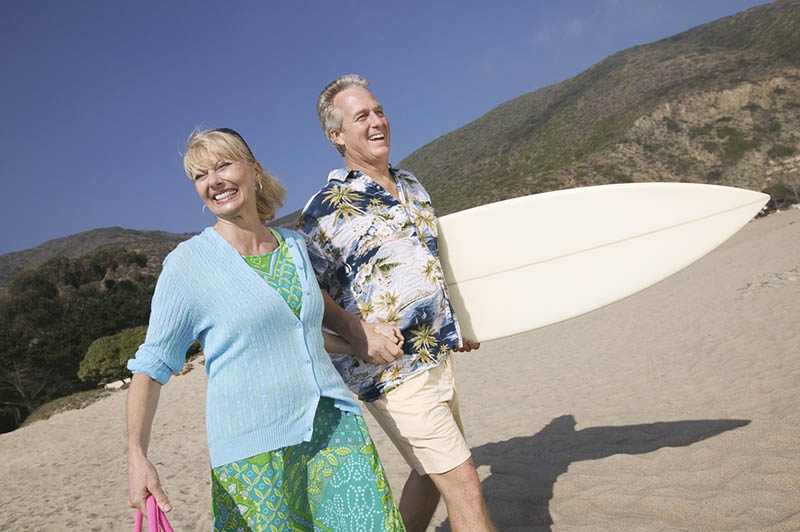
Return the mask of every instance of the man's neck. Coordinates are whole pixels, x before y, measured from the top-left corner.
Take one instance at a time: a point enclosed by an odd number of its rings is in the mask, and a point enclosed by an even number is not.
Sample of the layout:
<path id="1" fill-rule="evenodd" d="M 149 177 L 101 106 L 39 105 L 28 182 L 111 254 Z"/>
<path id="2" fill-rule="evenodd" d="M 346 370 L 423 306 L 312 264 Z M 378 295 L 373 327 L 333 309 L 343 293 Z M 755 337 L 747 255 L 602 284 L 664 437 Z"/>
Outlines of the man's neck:
<path id="1" fill-rule="evenodd" d="M 394 180 L 389 170 L 389 166 L 388 161 L 382 161 L 375 164 L 368 164 L 350 160 L 346 156 L 345 161 L 347 169 L 360 171 L 379 183 L 389 181 L 393 182 Z"/>
<path id="2" fill-rule="evenodd" d="M 398 189 L 394 178 L 389 169 L 388 161 L 382 161 L 376 164 L 367 164 L 351 161 L 346 156 L 345 161 L 348 169 L 360 171 L 371 178 L 372 180 L 386 190 L 392 196 L 400 202 Z"/>

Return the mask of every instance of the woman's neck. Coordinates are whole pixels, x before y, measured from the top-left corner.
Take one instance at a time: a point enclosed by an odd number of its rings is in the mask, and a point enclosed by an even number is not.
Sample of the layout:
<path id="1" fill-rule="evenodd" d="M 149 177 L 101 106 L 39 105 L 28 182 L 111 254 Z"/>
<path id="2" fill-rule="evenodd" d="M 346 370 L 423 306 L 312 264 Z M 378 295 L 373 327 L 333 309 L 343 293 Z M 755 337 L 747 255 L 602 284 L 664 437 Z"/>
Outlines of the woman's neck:
<path id="1" fill-rule="evenodd" d="M 240 255 L 246 256 L 255 255 L 263 255 L 276 248 L 278 244 L 271 231 L 257 218 L 245 220 L 238 219 L 234 220 L 219 219 L 213 228 L 219 234 L 238 251 Z"/>

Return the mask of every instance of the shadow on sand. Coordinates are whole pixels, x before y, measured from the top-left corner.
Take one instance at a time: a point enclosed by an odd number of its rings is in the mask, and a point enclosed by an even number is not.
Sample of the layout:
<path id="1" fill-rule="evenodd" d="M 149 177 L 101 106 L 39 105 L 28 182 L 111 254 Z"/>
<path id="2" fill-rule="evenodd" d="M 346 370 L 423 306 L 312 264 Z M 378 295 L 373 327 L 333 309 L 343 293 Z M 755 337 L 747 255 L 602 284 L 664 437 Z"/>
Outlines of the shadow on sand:
<path id="1" fill-rule="evenodd" d="M 558 478 L 574 462 L 600 459 L 617 454 L 644 454 L 666 447 L 686 446 L 730 430 L 750 424 L 750 420 L 693 420 L 622 426 L 604 426 L 575 430 L 576 422 L 572 415 L 564 415 L 554 419 L 534 436 L 517 437 L 504 441 L 487 444 L 471 449 L 476 466 L 489 465 L 492 474 L 483 481 L 482 486 L 493 521 L 499 530 L 510 530 L 538 532 L 551 532 L 552 519 L 549 510 L 549 502 L 553 495 L 553 488 Z M 449 522 L 445 521 L 436 532 L 450 532 Z M 510 499 L 508 493 L 515 493 Z"/>

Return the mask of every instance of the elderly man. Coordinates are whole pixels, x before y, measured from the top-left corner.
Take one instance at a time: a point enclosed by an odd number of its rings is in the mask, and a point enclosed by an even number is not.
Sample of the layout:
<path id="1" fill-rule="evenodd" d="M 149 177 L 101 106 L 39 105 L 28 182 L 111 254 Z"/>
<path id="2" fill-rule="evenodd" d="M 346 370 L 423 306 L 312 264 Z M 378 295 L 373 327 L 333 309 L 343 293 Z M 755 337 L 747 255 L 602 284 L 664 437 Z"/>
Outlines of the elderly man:
<path id="1" fill-rule="evenodd" d="M 399 508 L 409 532 L 425 531 L 440 499 L 443 495 L 453 531 L 492 531 L 476 470 L 463 434 L 450 352 L 475 349 L 480 345 L 462 337 L 449 299 L 438 255 L 436 216 L 427 192 L 412 174 L 389 166 L 391 130 L 381 104 L 368 89 L 368 81 L 357 75 L 346 75 L 328 84 L 321 94 L 316 107 L 325 135 L 344 158 L 346 168 L 332 171 L 325 186 L 306 205 L 297 226 L 306 236 L 310 257 L 322 288 L 344 309 L 366 321 L 396 324 L 402 333 L 402 350 L 388 351 L 384 345 L 370 351 L 383 356 L 332 355 L 333 362 L 352 391 L 358 395 L 412 468 L 402 494 Z"/>

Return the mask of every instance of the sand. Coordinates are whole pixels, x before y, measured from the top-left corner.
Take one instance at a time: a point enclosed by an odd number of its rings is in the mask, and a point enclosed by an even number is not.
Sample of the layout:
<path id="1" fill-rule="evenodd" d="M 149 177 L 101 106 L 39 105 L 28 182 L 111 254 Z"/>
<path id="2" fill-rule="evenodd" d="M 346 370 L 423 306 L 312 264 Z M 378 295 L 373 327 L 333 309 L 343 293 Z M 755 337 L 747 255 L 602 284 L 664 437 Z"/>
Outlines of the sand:
<path id="1" fill-rule="evenodd" d="M 456 369 L 464 423 L 493 519 L 501 531 L 787 531 L 800 529 L 800 210 L 791 210 L 752 221 L 725 244 L 682 272 L 630 298 L 576 319 L 525 334 L 484 344 L 479 351 L 456 356 Z M 82 410 L 67 412 L 0 437 L 0 530 L 71 531 L 132 531 L 133 511 L 127 508 L 123 390 Z M 175 378 L 163 389 L 150 452 L 175 508 L 169 517 L 176 531 L 210 531 L 210 489 L 203 419 L 205 376 L 199 361 L 191 372 Z M 368 419 L 396 495 L 409 470 L 378 427 Z M 430 530 L 449 530 L 444 505 L 440 505 Z"/>

